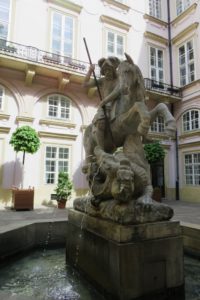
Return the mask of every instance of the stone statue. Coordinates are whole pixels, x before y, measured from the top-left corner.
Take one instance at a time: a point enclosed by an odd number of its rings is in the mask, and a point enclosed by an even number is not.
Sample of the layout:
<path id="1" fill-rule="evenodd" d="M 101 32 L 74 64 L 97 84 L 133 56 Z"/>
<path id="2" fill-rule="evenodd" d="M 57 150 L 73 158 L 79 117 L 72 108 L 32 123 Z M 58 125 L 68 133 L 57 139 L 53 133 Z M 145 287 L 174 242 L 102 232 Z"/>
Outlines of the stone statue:
<path id="1" fill-rule="evenodd" d="M 91 124 L 86 128 L 84 136 L 84 144 L 86 155 L 86 159 L 82 170 L 86 174 L 91 192 L 91 196 L 75 199 L 73 208 L 86 212 L 91 215 L 107 219 L 124 224 L 132 224 L 157 221 L 167 220 L 171 218 L 173 214 L 173 210 L 169 207 L 163 204 L 159 204 L 151 199 L 152 189 L 150 171 L 150 167 L 145 157 L 143 146 L 145 142 L 150 125 L 158 115 L 162 115 L 166 123 L 166 132 L 169 137 L 173 136 L 175 132 L 175 121 L 165 104 L 161 103 L 156 106 L 153 110 L 149 111 L 145 104 L 145 93 L 144 80 L 141 72 L 139 68 L 133 61 L 129 55 L 125 53 L 126 59 L 121 62 L 116 57 L 101 58 L 98 63 L 103 76 L 98 81 L 99 85 L 102 90 L 103 99 Z M 94 82 L 89 82 L 93 67 L 91 66 L 84 82 L 84 87 L 90 87 L 94 86 Z"/>

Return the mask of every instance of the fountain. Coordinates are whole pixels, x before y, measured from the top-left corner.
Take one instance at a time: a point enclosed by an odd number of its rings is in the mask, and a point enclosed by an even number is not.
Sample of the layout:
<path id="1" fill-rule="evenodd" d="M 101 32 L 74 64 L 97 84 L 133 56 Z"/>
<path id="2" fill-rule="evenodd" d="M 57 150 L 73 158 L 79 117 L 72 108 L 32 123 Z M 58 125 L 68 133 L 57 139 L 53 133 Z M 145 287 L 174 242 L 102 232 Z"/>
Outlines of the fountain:
<path id="1" fill-rule="evenodd" d="M 145 104 L 145 97 L 144 80 L 140 70 L 127 53 L 126 58 L 122 63 L 115 57 L 103 58 L 98 61 L 102 76 L 98 81 L 103 93 L 103 99 L 92 122 L 85 130 L 84 143 L 86 158 L 82 171 L 86 174 L 91 193 L 87 196 L 74 199 L 74 208 L 69 210 L 69 219 L 67 228 L 66 255 L 66 260 L 85 274 L 87 278 L 103 291 L 107 298 L 120 299 L 184 299 L 183 248 L 179 222 L 170 221 L 174 211 L 168 206 L 151 199 L 152 189 L 149 164 L 146 159 L 143 147 L 147 140 L 147 135 L 149 127 L 158 114 L 165 118 L 166 126 L 166 133 L 169 137 L 173 136 L 176 128 L 174 119 L 166 105 L 162 103 L 149 112 Z M 84 81 L 84 87 L 94 86 L 94 82 L 89 80 L 94 68 L 92 64 Z"/>

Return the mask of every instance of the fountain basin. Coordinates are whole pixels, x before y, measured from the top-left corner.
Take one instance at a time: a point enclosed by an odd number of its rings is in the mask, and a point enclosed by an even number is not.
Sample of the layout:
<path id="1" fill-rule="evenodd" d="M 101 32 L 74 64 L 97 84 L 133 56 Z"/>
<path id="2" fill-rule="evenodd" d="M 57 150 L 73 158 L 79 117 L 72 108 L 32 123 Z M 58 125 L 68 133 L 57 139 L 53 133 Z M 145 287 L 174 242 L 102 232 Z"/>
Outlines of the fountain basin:
<path id="1" fill-rule="evenodd" d="M 137 225 L 131 225 L 127 226 L 92 217 L 84 213 L 70 209 L 68 216 L 67 236 L 66 245 L 66 259 L 75 267 L 80 270 L 97 286 L 112 299 L 126 300 L 135 299 L 155 299 L 155 294 L 158 299 L 184 299 L 183 249 L 183 245 L 179 221 L 167 221 Z"/>

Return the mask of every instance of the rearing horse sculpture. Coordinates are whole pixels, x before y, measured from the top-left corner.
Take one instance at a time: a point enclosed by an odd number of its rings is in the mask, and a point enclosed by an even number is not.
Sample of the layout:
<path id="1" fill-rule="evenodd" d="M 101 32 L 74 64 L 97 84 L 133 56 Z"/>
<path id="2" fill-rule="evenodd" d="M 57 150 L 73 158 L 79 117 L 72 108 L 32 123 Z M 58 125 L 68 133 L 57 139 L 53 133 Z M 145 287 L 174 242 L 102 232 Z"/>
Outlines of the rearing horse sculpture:
<path id="1" fill-rule="evenodd" d="M 138 66 L 133 61 L 129 55 L 125 53 L 126 59 L 119 64 L 117 71 L 118 78 L 114 90 L 101 102 L 100 107 L 112 101 L 109 124 L 112 137 L 110 136 L 108 131 L 105 132 L 105 149 L 100 149 L 95 136 L 94 123 L 90 124 L 86 129 L 84 136 L 84 145 L 86 153 L 86 162 L 87 168 L 83 169 L 88 175 L 88 179 L 93 195 L 100 199 L 109 199 L 114 198 L 120 201 L 126 199 L 128 201 L 133 197 L 139 198 L 147 193 L 150 198 L 152 189 L 150 179 L 149 166 L 146 160 L 143 148 L 143 141 L 147 134 L 150 126 L 157 116 L 161 115 L 164 117 L 166 125 L 165 130 L 170 137 L 175 133 L 175 121 L 165 104 L 161 103 L 149 112 L 145 102 L 145 94 L 144 79 Z M 118 146 L 123 148 L 123 154 L 117 157 L 112 154 Z M 127 175 L 127 181 L 131 181 L 128 188 L 126 184 L 120 184 L 125 180 Z M 140 184 L 144 185 L 143 191 L 140 191 Z M 134 180 L 135 177 L 136 184 L 132 184 Z M 110 143 L 111 137 L 114 143 Z"/>

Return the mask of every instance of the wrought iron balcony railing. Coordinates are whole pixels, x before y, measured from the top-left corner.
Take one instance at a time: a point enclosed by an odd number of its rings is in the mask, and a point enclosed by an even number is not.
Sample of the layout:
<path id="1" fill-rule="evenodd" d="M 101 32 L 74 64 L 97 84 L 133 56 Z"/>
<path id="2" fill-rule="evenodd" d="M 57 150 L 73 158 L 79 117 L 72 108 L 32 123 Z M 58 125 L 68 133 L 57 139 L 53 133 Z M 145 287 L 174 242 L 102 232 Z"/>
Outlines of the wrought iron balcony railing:
<path id="1" fill-rule="evenodd" d="M 87 72 L 89 67 L 89 63 L 73 59 L 70 57 L 64 56 L 57 54 L 41 50 L 35 47 L 23 45 L 18 43 L 14 43 L 10 41 L 4 39 L 0 39 L 0 54 L 2 53 L 5 55 L 10 56 L 29 61 L 46 65 L 50 66 L 54 66 L 63 70 L 67 71 L 71 71 L 85 75 Z M 177 97 L 181 97 L 181 90 L 180 88 L 163 83 L 147 78 L 145 78 L 145 86 L 146 90 L 157 92 Z M 98 66 L 96 66 L 95 71 L 98 78 L 100 75 L 100 71 Z"/>
<path id="2" fill-rule="evenodd" d="M 147 78 L 145 78 L 145 89 L 154 92 L 156 92 L 164 94 L 169 95 L 180 98 L 182 96 L 182 92 L 180 88 L 175 86 L 172 86 L 168 84 L 161 82 L 157 81 Z"/>
<path id="3" fill-rule="evenodd" d="M 5 55 L 27 60 L 33 62 L 48 65 L 55 66 L 58 68 L 64 69 L 70 71 L 74 71 L 82 74 L 86 74 L 89 67 L 89 63 L 88 63 L 73 59 L 70 57 L 60 55 L 41 50 L 35 47 L 30 46 L 26 46 L 18 43 L 14 43 L 3 39 L 0 39 L 0 53 L 2 53 Z"/>

